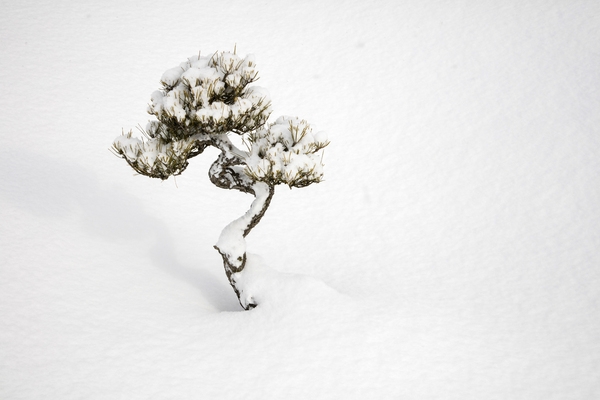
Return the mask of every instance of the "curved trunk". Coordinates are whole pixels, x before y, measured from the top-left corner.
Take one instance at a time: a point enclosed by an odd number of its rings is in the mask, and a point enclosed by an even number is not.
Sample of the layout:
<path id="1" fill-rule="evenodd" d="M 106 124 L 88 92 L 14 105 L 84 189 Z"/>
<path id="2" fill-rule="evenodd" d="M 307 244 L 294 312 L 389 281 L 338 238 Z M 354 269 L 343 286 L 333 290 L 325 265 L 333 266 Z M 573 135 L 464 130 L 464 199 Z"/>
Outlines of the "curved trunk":
<path id="1" fill-rule="evenodd" d="M 228 225 L 223 230 L 217 243 L 214 247 L 222 255 L 225 271 L 228 279 L 239 300 L 241 306 L 246 310 L 256 307 L 253 303 L 242 298 L 240 289 L 236 285 L 234 274 L 242 272 L 246 263 L 246 245 L 245 238 L 261 219 L 269 206 L 274 193 L 274 186 L 261 182 L 256 182 L 246 175 L 244 171 L 245 163 L 236 153 L 238 153 L 232 144 L 225 138 L 215 140 L 215 147 L 221 148 L 222 152 L 209 170 L 209 176 L 212 183 L 223 189 L 233 189 L 252 194 L 256 197 L 250 208 L 245 214 Z"/>
<path id="2" fill-rule="evenodd" d="M 240 289 L 237 286 L 233 274 L 242 272 L 246 263 L 246 245 L 245 238 L 249 233 L 258 223 L 265 213 L 269 205 L 274 194 L 274 187 L 261 182 L 255 182 L 252 186 L 252 191 L 255 195 L 255 199 L 250 208 L 245 214 L 228 225 L 223 230 L 217 243 L 214 247 L 221 254 L 223 261 L 226 274 L 231 286 L 235 292 L 242 307 L 247 310 L 254 308 L 256 304 L 241 297 Z"/>

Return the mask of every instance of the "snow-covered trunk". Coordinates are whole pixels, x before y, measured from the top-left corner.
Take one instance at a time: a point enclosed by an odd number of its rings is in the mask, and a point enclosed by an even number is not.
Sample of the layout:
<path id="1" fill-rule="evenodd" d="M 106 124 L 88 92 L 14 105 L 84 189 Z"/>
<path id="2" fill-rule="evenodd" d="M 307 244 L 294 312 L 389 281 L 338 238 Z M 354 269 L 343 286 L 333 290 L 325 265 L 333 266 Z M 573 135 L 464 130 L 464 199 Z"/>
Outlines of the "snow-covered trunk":
<path id="1" fill-rule="evenodd" d="M 258 223 L 265 213 L 274 194 L 274 187 L 261 182 L 255 182 L 252 186 L 255 198 L 250 208 L 245 214 L 228 225 L 223 230 L 217 243 L 214 247 L 222 256 L 226 274 L 231 285 L 237 296 L 241 306 L 247 310 L 254 308 L 256 305 L 250 300 L 243 297 L 241 289 L 237 285 L 235 280 L 233 274 L 238 274 L 242 272 L 246 263 L 246 243 L 245 238 L 249 233 Z"/>
<path id="2" fill-rule="evenodd" d="M 222 257 L 226 274 L 230 283 L 236 294 L 242 307 L 247 310 L 257 306 L 253 302 L 244 298 L 233 276 L 242 272 L 246 263 L 246 243 L 245 238 L 249 233 L 260 221 L 269 206 L 274 193 L 274 186 L 251 179 L 244 171 L 246 165 L 242 152 L 235 148 L 226 137 L 220 137 L 215 140 L 215 147 L 221 148 L 222 152 L 209 170 L 209 176 L 212 183 L 221 188 L 238 190 L 256 196 L 250 208 L 245 214 L 225 227 L 215 247 Z"/>

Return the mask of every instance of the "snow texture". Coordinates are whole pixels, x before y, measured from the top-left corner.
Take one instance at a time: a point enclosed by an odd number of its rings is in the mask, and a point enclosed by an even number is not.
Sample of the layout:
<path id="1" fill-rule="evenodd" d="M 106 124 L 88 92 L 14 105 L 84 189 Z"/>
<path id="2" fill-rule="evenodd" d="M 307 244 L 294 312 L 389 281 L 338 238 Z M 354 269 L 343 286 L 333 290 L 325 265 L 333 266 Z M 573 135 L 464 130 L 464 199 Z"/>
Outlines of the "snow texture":
<path id="1" fill-rule="evenodd" d="M 79 2 L 27 0 L 0 5 L 0 87 L 0 172 L 0 398 L 5 399 L 498 399 L 600 399 L 600 179 L 600 29 L 600 5 L 593 1 L 369 2 L 313 1 L 276 4 L 245 1 L 181 3 L 181 10 L 165 2 Z M 220 255 L 212 247 L 223 227 L 248 210 L 252 196 L 216 189 L 205 176 L 217 154 L 209 150 L 192 160 L 185 175 L 163 182 L 133 175 L 107 150 L 113 137 L 147 119 L 146 105 L 177 109 L 175 99 L 148 98 L 161 79 L 166 83 L 210 81 L 212 74 L 199 63 L 189 72 L 170 67 L 201 49 L 200 60 L 219 50 L 232 51 L 237 42 L 237 53 L 258 55 L 261 86 L 267 87 L 278 114 L 304 117 L 329 133 L 325 181 L 302 190 L 278 189 L 264 218 L 247 238 L 248 258 L 247 274 L 239 277 L 245 297 L 261 304 L 249 312 L 242 311 L 223 271 Z"/>

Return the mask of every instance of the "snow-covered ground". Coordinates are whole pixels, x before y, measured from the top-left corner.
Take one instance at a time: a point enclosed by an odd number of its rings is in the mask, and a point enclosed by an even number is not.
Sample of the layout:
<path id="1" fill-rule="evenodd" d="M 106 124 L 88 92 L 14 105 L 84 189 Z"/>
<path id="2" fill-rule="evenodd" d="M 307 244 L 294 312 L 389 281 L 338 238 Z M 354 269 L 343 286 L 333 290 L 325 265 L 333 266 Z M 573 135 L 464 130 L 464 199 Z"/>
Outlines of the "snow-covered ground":
<path id="1" fill-rule="evenodd" d="M 346 2 L 338 1 L 268 2 L 231 0 L 212 2 L 38 1 L 3 2 L 0 6 L 0 340 L 0 399 L 600 399 L 600 4 L 595 1 L 394 1 Z M 162 73 L 199 51 L 232 50 L 237 43 L 238 54 L 255 53 L 261 81 L 271 94 L 275 116 L 298 115 L 326 131 L 332 143 L 325 151 L 325 182 L 301 190 L 279 187 L 267 214 L 247 239 L 251 256 L 245 280 L 261 305 L 250 312 L 241 311 L 214 246 L 223 227 L 246 211 L 253 198 L 214 187 L 206 175 L 217 151 L 195 158 L 183 176 L 163 182 L 139 176 L 107 150 L 117 135 L 147 121 L 146 107 Z"/>

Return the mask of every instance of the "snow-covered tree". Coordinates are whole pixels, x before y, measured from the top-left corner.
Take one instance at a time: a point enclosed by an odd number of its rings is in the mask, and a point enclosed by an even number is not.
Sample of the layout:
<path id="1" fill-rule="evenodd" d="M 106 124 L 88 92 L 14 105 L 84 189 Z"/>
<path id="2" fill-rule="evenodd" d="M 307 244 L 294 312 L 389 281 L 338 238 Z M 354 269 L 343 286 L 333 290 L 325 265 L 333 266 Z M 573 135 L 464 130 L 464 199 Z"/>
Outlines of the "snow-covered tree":
<path id="1" fill-rule="evenodd" d="M 194 56 L 164 73 L 161 79 L 162 88 L 152 94 L 148 112 L 157 118 L 148 122 L 142 138 L 135 138 L 131 131 L 116 138 L 113 144 L 113 151 L 125 160 L 139 174 L 164 180 L 182 173 L 187 167 L 190 159 L 200 154 L 211 145 L 221 152 L 208 172 L 212 183 L 223 189 L 235 189 L 256 196 L 250 208 L 243 216 L 226 226 L 215 247 L 222 257 L 226 274 L 242 306 L 246 309 L 256 307 L 254 300 L 243 297 L 236 281 L 246 265 L 246 249 L 245 238 L 264 215 L 274 194 L 274 187 L 282 183 L 291 187 L 304 187 L 321 181 L 323 176 L 322 151 L 329 143 L 322 132 L 316 133 L 306 121 L 283 115 L 270 124 L 271 104 L 268 92 L 262 88 L 250 85 L 258 79 L 254 56 L 239 57 L 235 52 L 216 53 L 211 56 Z M 240 135 L 246 149 L 235 146 L 228 135 Z"/>

